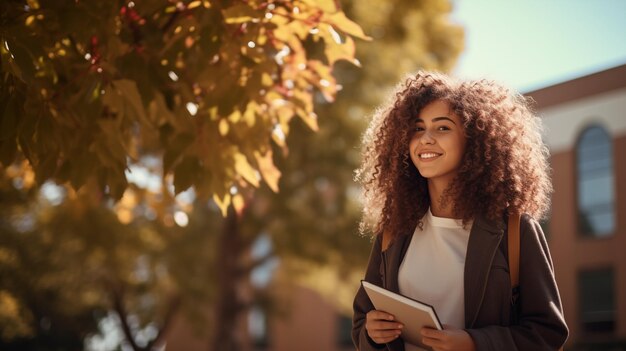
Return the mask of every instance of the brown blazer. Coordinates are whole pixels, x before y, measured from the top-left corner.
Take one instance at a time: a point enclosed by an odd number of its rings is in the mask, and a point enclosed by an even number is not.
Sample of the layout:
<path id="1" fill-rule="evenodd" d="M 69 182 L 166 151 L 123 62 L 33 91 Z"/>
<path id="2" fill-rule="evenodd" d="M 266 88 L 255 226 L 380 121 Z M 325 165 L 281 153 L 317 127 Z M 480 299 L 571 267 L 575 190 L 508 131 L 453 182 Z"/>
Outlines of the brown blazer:
<path id="1" fill-rule="evenodd" d="M 506 228 L 506 221 L 496 222 L 481 218 L 475 220 L 470 233 L 466 257 L 464 273 L 465 328 L 474 340 L 477 351 L 556 350 L 564 344 L 569 332 L 563 316 L 561 301 L 554 276 L 553 266 L 546 240 L 539 224 L 528 215 L 522 215 L 520 227 L 520 289 L 518 323 L 515 323 L 511 301 L 511 285 L 509 276 Z M 413 232 L 395 238 L 385 251 L 381 252 L 381 234 L 374 242 L 364 280 L 398 293 L 398 271 L 412 238 Z M 399 338 L 388 344 L 376 344 L 367 334 L 365 327 L 365 315 L 374 307 L 361 286 L 355 296 L 352 335 L 353 341 L 359 351 L 387 349 L 391 351 L 404 351 L 404 342 Z"/>

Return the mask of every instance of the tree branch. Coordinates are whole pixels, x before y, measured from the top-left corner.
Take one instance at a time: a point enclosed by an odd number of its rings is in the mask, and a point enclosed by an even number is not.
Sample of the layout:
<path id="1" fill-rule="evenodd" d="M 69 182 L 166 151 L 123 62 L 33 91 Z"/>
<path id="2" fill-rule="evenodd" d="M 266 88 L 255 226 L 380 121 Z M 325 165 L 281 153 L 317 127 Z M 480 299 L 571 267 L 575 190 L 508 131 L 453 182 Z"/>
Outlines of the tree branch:
<path id="1" fill-rule="evenodd" d="M 175 11 L 170 17 L 166 23 L 165 23 L 161 29 L 161 31 L 162 33 L 166 33 L 173 25 L 180 14 L 180 11 Z"/>
<path id="2" fill-rule="evenodd" d="M 123 304 L 123 295 L 120 288 L 114 288 L 111 290 L 111 294 L 113 302 L 113 307 L 120 319 L 122 325 L 122 329 L 127 340 L 135 351 L 139 351 L 143 350 L 136 344 L 129 325 L 127 321 L 127 314 Z"/>
<path id="3" fill-rule="evenodd" d="M 179 295 L 175 295 L 170 298 L 169 302 L 169 306 L 166 313 L 161 327 L 156 337 L 152 341 L 148 343 L 147 350 L 151 350 L 155 346 L 159 344 L 165 336 L 167 332 L 171 326 L 173 318 L 178 310 L 180 305 L 181 299 Z"/>

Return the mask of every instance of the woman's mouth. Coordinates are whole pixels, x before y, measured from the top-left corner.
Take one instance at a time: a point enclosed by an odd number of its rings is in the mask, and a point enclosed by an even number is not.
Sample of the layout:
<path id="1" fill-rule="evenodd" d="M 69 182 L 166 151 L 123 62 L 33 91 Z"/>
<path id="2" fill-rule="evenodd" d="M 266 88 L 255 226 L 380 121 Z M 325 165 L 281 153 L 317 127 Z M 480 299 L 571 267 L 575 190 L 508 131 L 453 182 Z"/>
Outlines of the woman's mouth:
<path id="1" fill-rule="evenodd" d="M 424 160 L 433 159 L 442 155 L 442 154 L 431 152 L 425 152 L 427 153 L 422 153 L 418 154 L 419 158 Z"/>

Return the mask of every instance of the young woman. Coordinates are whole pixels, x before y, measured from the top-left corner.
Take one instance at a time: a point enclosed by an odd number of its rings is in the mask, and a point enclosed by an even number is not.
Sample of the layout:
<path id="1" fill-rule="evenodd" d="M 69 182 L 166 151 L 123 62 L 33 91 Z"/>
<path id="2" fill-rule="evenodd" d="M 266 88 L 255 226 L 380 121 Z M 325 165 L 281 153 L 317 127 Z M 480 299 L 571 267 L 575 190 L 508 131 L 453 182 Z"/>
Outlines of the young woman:
<path id="1" fill-rule="evenodd" d="M 356 175 L 364 190 L 364 213 L 360 230 L 376 234 L 365 277 L 366 281 L 434 306 L 445 330 L 425 329 L 421 331 L 423 343 L 435 350 L 557 350 L 563 345 L 568 335 L 546 239 L 537 220 L 548 210 L 551 187 L 547 158 L 548 152 L 541 139 L 540 119 L 532 113 L 525 98 L 489 81 L 457 81 L 438 73 L 420 72 L 402 84 L 387 106 L 376 113 L 364 137 L 363 162 Z M 422 350 L 399 337 L 403 325 L 387 312 L 376 310 L 361 286 L 354 300 L 353 340 L 358 350 Z M 521 214 L 520 233 L 519 301 L 513 305 L 507 253 L 507 216 Z M 383 247 L 383 237 L 391 239 L 387 247 Z"/>

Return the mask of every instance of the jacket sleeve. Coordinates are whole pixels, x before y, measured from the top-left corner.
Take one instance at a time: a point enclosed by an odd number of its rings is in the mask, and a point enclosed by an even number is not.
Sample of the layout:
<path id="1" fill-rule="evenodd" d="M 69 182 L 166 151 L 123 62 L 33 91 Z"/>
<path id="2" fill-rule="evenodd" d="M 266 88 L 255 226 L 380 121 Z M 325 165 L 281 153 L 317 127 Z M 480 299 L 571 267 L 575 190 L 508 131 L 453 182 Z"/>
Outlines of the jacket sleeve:
<path id="1" fill-rule="evenodd" d="M 353 311 L 352 340 L 358 351 L 380 350 L 384 348 L 385 344 L 377 344 L 370 338 L 365 327 L 366 318 L 366 314 L 370 311 L 374 309 L 374 307 L 362 286 L 360 286 L 355 297 L 353 307 Z M 380 269 L 381 265 L 381 235 L 378 235 L 372 247 L 364 280 L 379 286 L 383 285 Z"/>
<path id="2" fill-rule="evenodd" d="M 568 329 L 564 319 L 561 301 L 555 279 L 552 261 L 544 234 L 539 224 L 527 215 L 522 215 L 520 227 L 520 253 L 519 282 L 520 286 L 519 305 L 519 324 L 507 327 L 499 326 L 492 326 L 467 330 L 475 342 L 477 351 L 518 350 L 558 350 L 565 342 L 568 336 Z"/>

